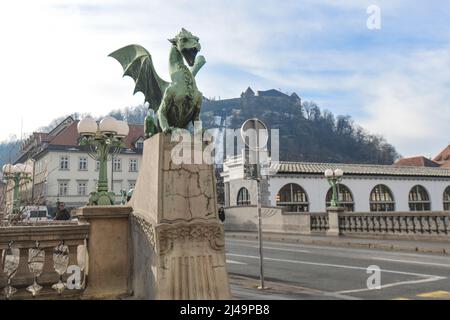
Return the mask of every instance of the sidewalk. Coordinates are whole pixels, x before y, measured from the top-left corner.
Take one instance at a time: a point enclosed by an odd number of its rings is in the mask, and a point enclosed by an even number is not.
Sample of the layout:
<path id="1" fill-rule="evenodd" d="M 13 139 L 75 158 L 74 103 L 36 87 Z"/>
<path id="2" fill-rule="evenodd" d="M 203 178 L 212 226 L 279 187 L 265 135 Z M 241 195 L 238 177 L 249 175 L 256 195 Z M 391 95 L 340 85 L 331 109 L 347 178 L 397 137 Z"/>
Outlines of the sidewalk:
<path id="1" fill-rule="evenodd" d="M 450 255 L 450 242 L 443 242 L 416 240 L 393 240 L 377 239 L 361 238 L 341 236 L 337 237 L 317 235 L 302 235 L 285 233 L 263 232 L 263 240 L 281 241 L 304 244 L 313 245 L 329 246 L 348 247 L 368 249 L 373 249 L 393 251 L 404 251 L 425 253 L 444 254 Z M 228 238 L 241 239 L 257 239 L 257 232 L 244 232 L 226 231 L 224 235 Z"/>
<path id="2" fill-rule="evenodd" d="M 260 283 L 258 279 L 254 279 L 238 275 L 231 274 L 229 279 L 233 300 L 334 300 L 338 299 L 353 300 L 360 300 L 357 298 L 340 294 L 325 292 L 318 290 L 310 289 L 285 283 L 268 281 L 265 282 L 266 290 L 259 290 L 258 287 Z"/>

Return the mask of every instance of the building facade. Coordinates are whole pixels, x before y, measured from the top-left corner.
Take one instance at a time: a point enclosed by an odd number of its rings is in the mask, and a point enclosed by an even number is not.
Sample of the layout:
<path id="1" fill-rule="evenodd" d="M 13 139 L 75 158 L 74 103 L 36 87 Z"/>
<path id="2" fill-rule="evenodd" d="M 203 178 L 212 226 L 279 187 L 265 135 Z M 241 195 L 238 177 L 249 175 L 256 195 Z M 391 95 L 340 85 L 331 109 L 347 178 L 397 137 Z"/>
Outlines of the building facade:
<path id="1" fill-rule="evenodd" d="M 31 204 L 46 205 L 50 209 L 55 208 L 58 200 L 65 203 L 67 208 L 76 208 L 87 204 L 90 192 L 94 191 L 97 185 L 99 165 L 97 161 L 90 157 L 90 147 L 79 147 L 79 137 L 77 129 L 78 121 L 68 117 L 49 133 L 35 133 L 23 144 L 21 154 L 15 163 L 27 163 L 33 166 L 33 182 L 21 188 L 23 194 L 22 199 Z M 121 202 L 121 190 L 127 191 L 135 186 L 142 157 L 144 129 L 142 125 L 130 125 L 130 131 L 125 140 L 125 148 L 117 154 L 111 155 L 108 165 L 108 178 L 110 191 L 116 192 L 116 201 Z M 12 198 L 8 194 L 6 198 Z"/>
<path id="2" fill-rule="evenodd" d="M 341 169 L 345 172 L 339 187 L 339 198 L 342 205 L 350 212 L 409 211 L 450 211 L 450 170 L 445 167 L 431 167 L 387 165 L 341 164 L 331 163 L 282 162 L 270 164 L 270 174 L 261 183 L 261 200 L 263 205 L 283 207 L 283 210 L 290 212 L 325 212 L 330 201 L 332 192 L 329 184 L 324 175 L 326 169 Z M 225 160 L 223 173 L 225 194 L 225 206 L 230 207 L 252 205 L 256 205 L 256 181 L 244 179 L 244 168 L 241 156 Z"/>

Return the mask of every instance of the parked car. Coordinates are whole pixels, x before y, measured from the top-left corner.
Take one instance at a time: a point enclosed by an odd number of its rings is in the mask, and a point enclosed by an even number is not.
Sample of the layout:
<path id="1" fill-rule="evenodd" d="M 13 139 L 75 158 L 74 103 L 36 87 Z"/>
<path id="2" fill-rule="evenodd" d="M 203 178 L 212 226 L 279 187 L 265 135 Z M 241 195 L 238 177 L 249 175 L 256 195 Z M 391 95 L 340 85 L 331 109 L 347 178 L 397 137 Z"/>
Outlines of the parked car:
<path id="1" fill-rule="evenodd" d="M 52 220 L 51 216 L 49 215 L 48 210 L 46 206 L 27 206 L 22 209 L 22 215 L 24 220 L 32 222 L 41 221 L 45 221 Z"/>

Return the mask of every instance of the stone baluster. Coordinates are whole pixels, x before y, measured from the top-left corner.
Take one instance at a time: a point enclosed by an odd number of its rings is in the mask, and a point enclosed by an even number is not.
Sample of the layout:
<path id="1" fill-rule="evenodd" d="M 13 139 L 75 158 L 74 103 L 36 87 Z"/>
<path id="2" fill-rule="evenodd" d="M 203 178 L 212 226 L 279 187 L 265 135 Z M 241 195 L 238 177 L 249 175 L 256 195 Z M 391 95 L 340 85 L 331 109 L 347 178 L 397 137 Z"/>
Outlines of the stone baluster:
<path id="1" fill-rule="evenodd" d="M 425 232 L 425 225 L 424 220 L 425 222 L 425 217 L 421 216 L 419 217 L 418 217 L 420 224 L 420 234 L 424 234 Z"/>
<path id="2" fill-rule="evenodd" d="M 7 279 L 7 285 L 4 289 L 4 294 L 7 299 L 11 297 L 17 292 L 16 288 L 12 287 L 12 279 L 16 274 L 18 270 L 20 263 L 20 249 L 16 248 L 13 248 L 13 243 L 11 240 L 8 245 L 8 248 L 3 251 L 2 260 L 3 258 L 3 271 L 6 275 Z"/>
<path id="3" fill-rule="evenodd" d="M 382 223 L 383 233 L 387 233 L 388 231 L 388 227 L 387 218 L 386 216 L 382 216 L 381 219 Z"/>
<path id="4" fill-rule="evenodd" d="M 429 234 L 433 233 L 432 232 L 432 228 L 430 216 L 426 216 L 425 218 L 426 224 L 426 232 Z"/>
<path id="5" fill-rule="evenodd" d="M 398 216 L 393 216 L 394 222 L 394 230 L 399 233 L 403 232 L 402 231 L 401 226 L 401 218 Z"/>
<path id="6" fill-rule="evenodd" d="M 45 260 L 45 250 L 41 249 L 39 241 L 36 241 L 35 247 L 28 249 L 28 265 L 30 272 L 33 276 L 33 285 L 28 286 L 26 290 L 30 292 L 32 295 L 34 297 L 40 293 L 42 286 L 37 283 L 38 278 L 42 273 L 44 268 Z"/>
<path id="7" fill-rule="evenodd" d="M 379 216 L 374 216 L 374 225 L 373 232 L 381 232 L 380 224 L 380 220 Z"/>
<path id="8" fill-rule="evenodd" d="M 448 234 L 450 230 L 449 222 L 449 218 L 448 216 L 444 216 L 443 219 L 444 229 L 446 234 Z"/>
<path id="9" fill-rule="evenodd" d="M 409 231 L 409 227 L 410 223 L 409 224 L 410 217 L 408 216 L 404 216 L 400 217 L 402 233 L 404 233 L 408 234 L 410 230 Z"/>
<path id="10" fill-rule="evenodd" d="M 415 234 L 416 234 L 417 230 L 417 217 L 415 216 L 411 216 L 412 224 L 412 233 Z"/>
<path id="11" fill-rule="evenodd" d="M 65 245 L 63 240 L 59 245 L 54 248 L 52 254 L 53 266 L 59 277 L 58 282 L 52 285 L 52 289 L 56 290 L 60 296 L 66 287 L 66 280 L 63 279 L 63 277 L 66 272 L 69 265 L 69 257 L 70 255 L 69 246 Z M 72 249 L 77 247 L 75 246 L 71 246 Z"/>
<path id="12" fill-rule="evenodd" d="M 433 233 L 439 234 L 440 233 L 439 226 L 440 228 L 438 221 L 438 217 L 436 216 L 431 216 L 433 217 L 429 217 L 431 218 L 431 222 L 433 227 Z"/>

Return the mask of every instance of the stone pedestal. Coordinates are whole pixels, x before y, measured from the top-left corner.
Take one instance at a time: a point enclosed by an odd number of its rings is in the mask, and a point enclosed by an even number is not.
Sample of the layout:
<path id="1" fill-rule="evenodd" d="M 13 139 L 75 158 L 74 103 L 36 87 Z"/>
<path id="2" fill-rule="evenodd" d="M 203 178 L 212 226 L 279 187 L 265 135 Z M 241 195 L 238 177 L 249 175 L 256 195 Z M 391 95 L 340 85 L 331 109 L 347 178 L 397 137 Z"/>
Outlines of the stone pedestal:
<path id="1" fill-rule="evenodd" d="M 105 298 L 117 298 L 131 294 L 130 285 L 130 252 L 129 247 L 130 241 L 129 222 L 129 218 L 131 211 L 131 207 L 121 206 L 86 206 L 88 207 L 79 208 L 76 213 L 80 221 L 90 223 L 90 230 L 88 244 L 88 254 L 87 287 L 84 293 L 84 297 L 96 299 Z"/>
<path id="2" fill-rule="evenodd" d="M 231 299 L 225 255 L 223 225 L 218 221 L 217 213 L 215 176 L 213 166 L 205 164 L 175 164 L 172 160 L 171 154 L 180 150 L 180 145 L 170 142 L 170 135 L 160 133 L 145 141 L 142 162 L 139 175 L 130 204 L 133 208 L 131 225 L 133 248 L 133 285 L 134 297 L 142 299 Z M 192 159 L 201 159 L 202 145 L 195 151 L 189 143 L 184 150 L 192 150 Z"/>
<path id="3" fill-rule="evenodd" d="M 328 218 L 329 228 L 327 231 L 327 236 L 338 236 L 340 235 L 339 222 L 339 214 L 343 212 L 344 212 L 345 209 L 341 207 L 329 207 L 327 208 Z"/>

